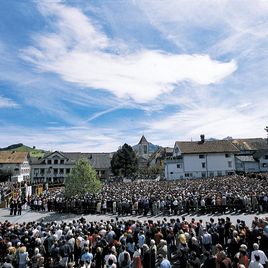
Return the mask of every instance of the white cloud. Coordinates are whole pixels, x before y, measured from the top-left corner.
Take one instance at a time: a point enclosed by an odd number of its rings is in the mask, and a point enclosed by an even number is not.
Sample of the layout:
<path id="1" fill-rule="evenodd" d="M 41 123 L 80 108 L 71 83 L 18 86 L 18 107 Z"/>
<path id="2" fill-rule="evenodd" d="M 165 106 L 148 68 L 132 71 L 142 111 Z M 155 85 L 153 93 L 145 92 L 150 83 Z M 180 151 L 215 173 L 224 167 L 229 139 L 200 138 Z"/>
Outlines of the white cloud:
<path id="1" fill-rule="evenodd" d="M 46 16 L 56 18 L 53 25 L 54 29 L 52 32 L 40 34 L 34 37 L 35 45 L 24 50 L 22 54 L 23 58 L 33 63 L 40 71 L 57 73 L 66 81 L 76 83 L 85 87 L 106 90 L 120 98 L 126 99 L 130 98 L 139 103 L 146 103 L 156 98 L 162 94 L 172 92 L 178 83 L 185 81 L 196 83 L 202 85 L 206 85 L 219 82 L 231 74 L 236 70 L 237 66 L 234 60 L 227 62 L 222 62 L 211 59 L 208 55 L 189 55 L 169 54 L 162 51 L 152 51 L 145 49 L 126 54 L 122 53 L 112 54 L 109 50 L 110 45 L 115 46 L 114 41 L 110 39 L 98 29 L 98 25 L 94 25 L 92 21 L 76 8 L 66 6 L 58 3 L 47 5 L 43 3 L 40 7 L 42 13 Z"/>
<path id="2" fill-rule="evenodd" d="M 121 144 L 122 140 L 118 135 L 121 133 L 112 129 L 104 129 L 86 126 L 87 127 L 49 127 L 40 129 L 21 126 L 2 125 L 0 128 L 0 147 L 4 147 L 11 144 L 18 143 L 22 143 L 28 146 L 35 146 L 40 149 L 49 150 L 71 151 L 75 152 L 79 151 L 84 152 L 111 152 L 117 149 Z M 20 130 L 18 133 L 18 126 Z"/>
<path id="3" fill-rule="evenodd" d="M 268 108 L 264 107 L 265 101 L 257 98 L 256 102 L 241 103 L 241 105 L 235 106 L 230 105 L 226 102 L 218 103 L 204 102 L 193 109 L 185 108 L 178 112 L 172 115 L 146 123 L 146 127 L 151 135 L 157 137 L 159 132 L 163 140 L 169 141 L 169 145 L 176 140 L 182 140 L 199 139 L 199 134 L 204 134 L 208 138 L 212 137 L 219 139 L 230 136 L 237 138 L 265 137 L 264 124 L 264 117 L 268 118 Z"/>
<path id="4" fill-rule="evenodd" d="M 3 108 L 17 108 L 19 105 L 17 103 L 10 99 L 2 96 L 0 96 L 0 109 Z"/>

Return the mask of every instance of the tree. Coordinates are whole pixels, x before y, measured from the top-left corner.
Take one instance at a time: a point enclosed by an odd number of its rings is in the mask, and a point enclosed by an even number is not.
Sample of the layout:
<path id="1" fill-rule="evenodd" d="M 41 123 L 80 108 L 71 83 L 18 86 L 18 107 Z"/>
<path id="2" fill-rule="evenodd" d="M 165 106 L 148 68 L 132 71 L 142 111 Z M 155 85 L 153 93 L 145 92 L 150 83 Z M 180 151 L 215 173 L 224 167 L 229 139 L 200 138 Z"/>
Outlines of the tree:
<path id="1" fill-rule="evenodd" d="M 113 157 L 111 161 L 111 168 L 114 175 L 122 175 L 126 176 L 132 174 L 137 170 L 138 166 L 137 158 L 135 153 L 130 145 L 126 144 L 124 144 L 121 149 L 120 147 L 117 152 L 113 155 Z"/>
<path id="2" fill-rule="evenodd" d="M 101 183 L 98 177 L 96 172 L 91 166 L 86 159 L 81 159 L 76 162 L 76 163 L 70 174 L 66 179 L 65 182 L 65 196 L 68 197 L 78 196 L 81 197 L 88 193 L 94 194 L 99 192 L 101 188 Z"/>

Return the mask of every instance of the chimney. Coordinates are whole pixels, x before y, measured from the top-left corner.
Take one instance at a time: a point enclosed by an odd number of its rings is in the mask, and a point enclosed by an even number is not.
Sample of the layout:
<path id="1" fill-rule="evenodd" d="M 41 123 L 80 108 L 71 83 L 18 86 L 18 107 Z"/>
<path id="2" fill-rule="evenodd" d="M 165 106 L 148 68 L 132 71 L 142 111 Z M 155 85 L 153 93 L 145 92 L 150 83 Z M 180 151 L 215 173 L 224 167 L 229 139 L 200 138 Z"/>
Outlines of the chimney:
<path id="1" fill-rule="evenodd" d="M 205 136 L 206 135 L 202 134 L 200 136 L 200 143 L 204 143 L 205 141 Z"/>

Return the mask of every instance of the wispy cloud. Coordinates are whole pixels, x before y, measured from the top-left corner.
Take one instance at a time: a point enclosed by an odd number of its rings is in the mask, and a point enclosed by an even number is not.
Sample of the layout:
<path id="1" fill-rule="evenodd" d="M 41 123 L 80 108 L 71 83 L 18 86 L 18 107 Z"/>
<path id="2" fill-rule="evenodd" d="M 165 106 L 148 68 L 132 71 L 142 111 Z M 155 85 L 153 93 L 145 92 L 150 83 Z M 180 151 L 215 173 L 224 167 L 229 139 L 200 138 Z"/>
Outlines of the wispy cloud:
<path id="1" fill-rule="evenodd" d="M 26 60 L 32 62 L 40 71 L 56 73 L 61 76 L 63 80 L 75 83 L 85 87 L 97 89 L 106 90 L 120 98 L 126 99 L 130 98 L 139 103 L 145 103 L 154 99 L 164 93 L 168 93 L 172 92 L 177 84 L 183 81 L 187 81 L 203 85 L 217 83 L 234 72 L 237 66 L 234 60 L 227 62 L 222 62 L 212 59 L 207 55 L 183 55 L 167 53 L 163 51 L 159 51 L 144 49 L 126 54 L 120 52 L 116 54 L 110 52 L 108 45 L 114 41 L 109 39 L 92 21 L 76 8 L 66 6 L 58 3 L 48 5 L 44 4 L 40 5 L 40 10 L 45 16 L 56 19 L 54 26 L 54 30 L 48 33 L 39 34 L 35 36 L 35 46 L 24 49 L 21 56 Z"/>
<path id="2" fill-rule="evenodd" d="M 0 79 L 6 87 L 1 93 L 0 100 L 0 110 L 1 123 L 0 130 L 0 140 L 3 146 L 12 143 L 21 142 L 47 149 L 56 149 L 68 151 L 113 151 L 125 142 L 132 144 L 137 143 L 140 135 L 145 134 L 148 140 L 164 146 L 172 146 L 175 140 L 183 140 L 198 139 L 202 132 L 208 137 L 222 138 L 226 136 L 241 137 L 265 136 L 263 129 L 267 124 L 268 112 L 267 103 L 268 33 L 268 2 L 260 0 L 216 1 L 175 0 L 163 1 L 148 0 L 140 1 L 125 0 L 111 3 L 61 1 L 35 2 L 39 10 L 36 16 L 43 18 L 28 31 L 29 23 L 20 37 L 25 38 L 21 44 L 17 36 L 0 39 Z M 24 126 L 19 123 L 15 125 L 14 113 L 22 111 Z M 31 11 L 36 12 L 35 6 Z"/>
<path id="3" fill-rule="evenodd" d="M 0 109 L 3 108 L 18 108 L 19 106 L 16 102 L 8 98 L 1 96 L 0 97 Z"/>

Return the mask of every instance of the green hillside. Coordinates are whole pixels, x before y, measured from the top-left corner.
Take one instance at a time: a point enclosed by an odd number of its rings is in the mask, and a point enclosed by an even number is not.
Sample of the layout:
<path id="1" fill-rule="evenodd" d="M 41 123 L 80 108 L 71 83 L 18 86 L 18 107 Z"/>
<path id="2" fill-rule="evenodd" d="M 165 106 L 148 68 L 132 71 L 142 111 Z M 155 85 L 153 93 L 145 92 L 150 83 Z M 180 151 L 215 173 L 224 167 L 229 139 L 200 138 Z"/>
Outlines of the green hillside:
<path id="1" fill-rule="evenodd" d="M 16 151 L 25 152 L 29 152 L 31 157 L 42 157 L 45 153 L 45 151 L 40 149 L 36 149 L 34 146 L 33 148 L 22 144 L 23 143 L 17 143 L 19 144 L 15 144 L 2 148 L 0 148 L 0 151 Z"/>

